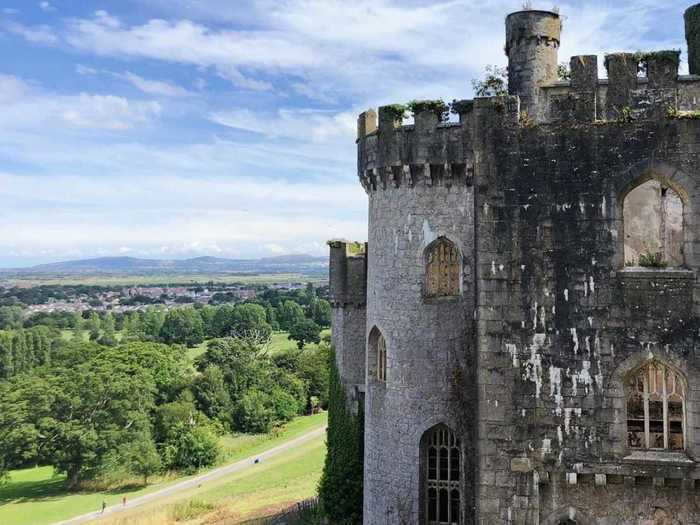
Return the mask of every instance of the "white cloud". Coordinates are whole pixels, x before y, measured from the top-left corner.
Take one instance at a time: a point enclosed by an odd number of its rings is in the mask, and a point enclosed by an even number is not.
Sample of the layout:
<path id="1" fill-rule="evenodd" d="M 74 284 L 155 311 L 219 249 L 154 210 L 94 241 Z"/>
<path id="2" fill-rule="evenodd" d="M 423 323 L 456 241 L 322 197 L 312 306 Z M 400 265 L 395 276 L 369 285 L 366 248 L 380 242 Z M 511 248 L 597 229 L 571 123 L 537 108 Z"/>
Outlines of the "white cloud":
<path id="1" fill-rule="evenodd" d="M 50 2 L 46 1 L 41 1 L 39 4 L 40 9 L 44 11 L 45 12 L 52 12 L 56 10 L 51 4 Z"/>
<path id="2" fill-rule="evenodd" d="M 100 71 L 94 68 L 89 67 L 81 64 L 77 64 L 75 70 L 76 68 L 76 73 L 77 73 L 84 76 L 91 76 L 96 75 L 100 73 Z"/>
<path id="3" fill-rule="evenodd" d="M 11 251 L 36 254 L 37 250 L 49 250 L 57 256 L 67 252 L 95 253 L 100 249 L 113 253 L 126 245 L 132 253 L 143 254 L 156 249 L 175 255 L 211 253 L 215 251 L 228 255 L 296 252 L 299 245 L 320 246 L 322 240 L 343 234 L 366 238 L 366 228 L 362 213 L 355 217 L 334 213 L 335 207 L 363 210 L 367 203 L 359 185 L 319 185 L 307 183 L 295 184 L 283 181 L 265 181 L 252 178 L 234 180 L 157 175 L 145 180 L 137 176 L 93 178 L 57 175 L 51 177 L 0 173 L 0 195 L 7 203 L 12 198 L 18 205 L 1 211 L 4 233 L 0 242 L 0 248 L 7 253 Z M 27 201 L 43 202 L 52 207 L 50 222 L 26 205 Z"/>
<path id="4" fill-rule="evenodd" d="M 48 126 L 50 131 L 54 132 L 64 127 L 111 130 L 125 130 L 147 122 L 160 115 L 162 108 L 157 102 L 150 101 L 130 100 L 119 96 L 82 93 L 75 95 L 64 95 L 44 91 L 15 76 L 0 75 L 0 101 L 9 102 L 0 113 L 0 128 L 6 132 L 10 130 L 39 130 Z"/>
<path id="5" fill-rule="evenodd" d="M 302 109 L 292 110 L 280 109 L 276 115 L 262 115 L 245 109 L 217 112 L 210 115 L 210 120 L 221 125 L 261 134 L 270 137 L 284 137 L 301 141 L 311 140 L 315 142 L 325 142 L 336 138 L 347 139 L 351 138 L 355 132 L 355 117 L 353 113 L 346 112 L 338 113 L 308 109 Z"/>
<path id="6" fill-rule="evenodd" d="M 14 22 L 5 22 L 0 25 L 0 29 L 12 34 L 18 35 L 30 43 L 44 45 L 54 45 L 60 40 L 52 28 L 46 25 L 26 26 L 22 24 Z"/>
<path id="7" fill-rule="evenodd" d="M 116 76 L 125 80 L 144 93 L 151 95 L 169 97 L 182 97 L 192 95 L 189 91 L 179 86 L 165 81 L 148 79 L 142 77 L 127 71 Z"/>

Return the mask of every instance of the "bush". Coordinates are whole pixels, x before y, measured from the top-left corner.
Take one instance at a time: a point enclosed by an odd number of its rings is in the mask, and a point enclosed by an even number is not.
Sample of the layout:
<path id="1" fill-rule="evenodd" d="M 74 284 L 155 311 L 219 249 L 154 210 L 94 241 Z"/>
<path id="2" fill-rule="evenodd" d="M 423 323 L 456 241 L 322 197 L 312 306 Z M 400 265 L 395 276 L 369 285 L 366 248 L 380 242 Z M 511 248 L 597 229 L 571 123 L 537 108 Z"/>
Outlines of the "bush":
<path id="1" fill-rule="evenodd" d="M 327 440 L 328 450 L 319 487 L 319 494 L 323 511 L 331 523 L 338 525 L 354 525 L 362 522 L 363 490 L 363 454 L 364 422 L 363 413 L 355 416 L 347 405 L 345 394 L 339 375 L 335 360 L 335 354 L 332 350 L 329 357 L 330 375 L 329 412 Z"/>

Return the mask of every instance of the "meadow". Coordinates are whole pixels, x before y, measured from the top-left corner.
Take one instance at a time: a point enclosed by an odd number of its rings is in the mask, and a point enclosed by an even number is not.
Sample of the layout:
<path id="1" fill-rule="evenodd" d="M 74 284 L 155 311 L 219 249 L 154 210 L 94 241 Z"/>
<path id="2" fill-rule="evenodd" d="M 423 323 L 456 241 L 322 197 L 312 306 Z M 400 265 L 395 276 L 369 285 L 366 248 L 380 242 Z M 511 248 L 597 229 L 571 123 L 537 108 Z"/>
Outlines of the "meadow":
<path id="1" fill-rule="evenodd" d="M 204 498 L 218 509 L 227 508 L 226 512 L 247 514 L 286 502 L 292 502 L 314 494 L 325 451 L 324 438 L 322 437 L 271 460 L 253 472 L 244 472 L 217 480 L 200 493 L 183 493 L 173 497 L 165 510 L 160 502 L 156 505 L 160 512 L 166 510 L 167 517 L 175 514 L 176 501 L 185 501 L 194 496 Z M 99 509 L 104 500 L 108 505 L 118 504 L 124 496 L 129 499 L 149 493 L 187 479 L 192 476 L 161 476 L 145 487 L 135 480 L 114 487 L 88 492 L 68 493 L 65 489 L 65 475 L 55 475 L 51 466 L 11 471 L 9 482 L 0 488 L 0 522 L 4 525 L 46 525 Z M 259 435 L 245 434 L 221 437 L 220 444 L 222 449 L 219 466 L 256 455 L 325 425 L 327 421 L 326 413 L 297 418 L 282 429 L 269 434 Z M 171 523 L 168 521 L 154 522 L 146 520 L 133 523 Z M 235 502 L 227 500 L 229 496 L 237 498 Z M 134 509 L 137 515 L 143 513 Z"/>

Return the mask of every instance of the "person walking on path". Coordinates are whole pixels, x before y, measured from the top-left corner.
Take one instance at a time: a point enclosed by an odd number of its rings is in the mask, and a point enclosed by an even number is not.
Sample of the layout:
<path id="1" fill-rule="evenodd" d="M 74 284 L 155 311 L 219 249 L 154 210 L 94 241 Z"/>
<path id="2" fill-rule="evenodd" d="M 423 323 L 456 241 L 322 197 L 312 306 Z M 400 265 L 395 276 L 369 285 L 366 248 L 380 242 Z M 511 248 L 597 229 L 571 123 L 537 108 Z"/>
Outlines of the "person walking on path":
<path id="1" fill-rule="evenodd" d="M 103 499 L 102 504 L 101 513 L 103 514 L 107 505 L 105 501 Z"/>
<path id="2" fill-rule="evenodd" d="M 125 495 L 122 500 L 123 506 L 126 506 L 126 503 L 127 499 Z"/>

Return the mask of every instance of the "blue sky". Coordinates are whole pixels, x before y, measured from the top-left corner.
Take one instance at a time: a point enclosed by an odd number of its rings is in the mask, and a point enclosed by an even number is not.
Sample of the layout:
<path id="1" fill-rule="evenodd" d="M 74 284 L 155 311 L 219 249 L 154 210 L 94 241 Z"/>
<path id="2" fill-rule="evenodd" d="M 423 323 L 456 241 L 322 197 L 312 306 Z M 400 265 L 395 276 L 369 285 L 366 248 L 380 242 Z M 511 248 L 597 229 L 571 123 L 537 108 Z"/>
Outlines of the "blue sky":
<path id="1" fill-rule="evenodd" d="M 505 65 L 503 17 L 523 4 L 517 1 L 435 0 L 109 0 L 0 0 L 0 262 L 0 266 L 18 266 L 48 261 L 106 255 L 126 255 L 161 258 L 199 256 L 253 257 L 289 253 L 326 253 L 325 240 L 335 237 L 366 239 L 366 197 L 355 178 L 355 115 L 368 107 L 420 98 L 466 98 L 471 96 L 471 81 L 488 64 Z M 574 54 L 670 48 L 685 49 L 682 12 L 691 2 L 630 1 L 571 1 L 557 4 L 565 20 L 560 61 Z M 532 7 L 547 9 L 553 5 L 534 1 Z"/>

